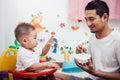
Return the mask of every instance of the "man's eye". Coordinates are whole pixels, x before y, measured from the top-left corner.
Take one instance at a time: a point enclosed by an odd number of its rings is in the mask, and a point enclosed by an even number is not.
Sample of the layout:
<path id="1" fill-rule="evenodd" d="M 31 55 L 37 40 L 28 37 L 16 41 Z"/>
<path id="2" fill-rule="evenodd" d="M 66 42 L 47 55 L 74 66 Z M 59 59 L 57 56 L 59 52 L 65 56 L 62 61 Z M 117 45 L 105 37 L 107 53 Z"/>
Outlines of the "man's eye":
<path id="1" fill-rule="evenodd" d="M 92 21 L 90 22 L 94 21 L 94 18 L 89 18 L 84 20 L 88 21 Z"/>
<path id="2" fill-rule="evenodd" d="M 93 17 L 92 19 L 88 19 L 91 21 L 94 21 Z"/>

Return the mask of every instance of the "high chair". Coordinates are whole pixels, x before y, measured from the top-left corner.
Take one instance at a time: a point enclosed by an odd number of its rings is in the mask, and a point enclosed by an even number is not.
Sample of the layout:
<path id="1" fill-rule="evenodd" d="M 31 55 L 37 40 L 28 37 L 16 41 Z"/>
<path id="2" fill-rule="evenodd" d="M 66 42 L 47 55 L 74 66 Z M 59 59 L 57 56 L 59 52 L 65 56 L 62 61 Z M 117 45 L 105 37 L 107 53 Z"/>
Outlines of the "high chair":
<path id="1" fill-rule="evenodd" d="M 53 68 L 50 69 L 50 70 L 38 72 L 37 73 L 33 72 L 29 72 L 26 70 L 20 71 L 14 70 L 16 69 L 16 65 L 17 51 L 16 49 L 9 48 L 7 49 L 1 54 L 0 59 L 0 78 L 2 78 L 4 80 L 23 80 L 21 79 L 26 78 L 30 77 L 28 78 L 32 77 L 45 76 L 50 80 L 56 80 L 53 74 L 57 69 Z"/>

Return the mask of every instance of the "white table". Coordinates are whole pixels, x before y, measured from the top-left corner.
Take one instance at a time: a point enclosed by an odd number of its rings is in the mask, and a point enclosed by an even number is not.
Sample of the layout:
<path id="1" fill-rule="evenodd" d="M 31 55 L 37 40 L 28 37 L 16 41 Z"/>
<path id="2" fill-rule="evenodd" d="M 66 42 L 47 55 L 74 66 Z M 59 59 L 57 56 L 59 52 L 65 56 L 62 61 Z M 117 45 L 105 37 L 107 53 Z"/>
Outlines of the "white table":
<path id="1" fill-rule="evenodd" d="M 57 69 L 57 73 L 60 73 L 69 75 L 73 75 L 79 77 L 85 77 L 89 76 L 89 73 L 85 72 L 86 71 L 82 72 L 78 72 L 70 73 L 62 72 L 62 69 L 58 70 Z"/>

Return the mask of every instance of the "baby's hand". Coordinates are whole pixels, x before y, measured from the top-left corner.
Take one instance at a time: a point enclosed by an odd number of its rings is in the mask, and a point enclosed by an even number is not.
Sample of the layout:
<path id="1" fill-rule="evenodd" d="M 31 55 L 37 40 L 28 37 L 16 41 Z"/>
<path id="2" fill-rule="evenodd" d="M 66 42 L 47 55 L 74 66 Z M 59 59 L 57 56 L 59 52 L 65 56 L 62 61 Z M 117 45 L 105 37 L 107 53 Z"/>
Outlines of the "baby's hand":
<path id="1" fill-rule="evenodd" d="M 60 66 L 58 64 L 50 62 L 48 62 L 47 66 L 48 64 L 48 68 L 53 68 L 53 67 L 57 69 L 60 69 Z"/>
<path id="2" fill-rule="evenodd" d="M 49 45 L 51 45 L 53 42 L 54 36 L 51 36 L 47 43 Z"/>
<path id="3" fill-rule="evenodd" d="M 46 56 L 46 61 L 51 61 L 52 59 L 52 57 Z"/>

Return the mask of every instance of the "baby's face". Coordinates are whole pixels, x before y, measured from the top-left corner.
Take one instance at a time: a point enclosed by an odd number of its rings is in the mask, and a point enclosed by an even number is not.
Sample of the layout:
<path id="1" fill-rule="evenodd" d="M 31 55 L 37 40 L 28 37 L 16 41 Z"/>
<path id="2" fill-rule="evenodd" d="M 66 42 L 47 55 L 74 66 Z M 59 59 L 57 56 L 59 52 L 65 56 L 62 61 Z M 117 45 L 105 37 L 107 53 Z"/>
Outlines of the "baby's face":
<path id="1" fill-rule="evenodd" d="M 36 47 L 38 43 L 37 36 L 37 31 L 35 30 L 31 30 L 30 33 L 27 38 L 27 47 L 30 48 L 35 48 Z"/>

